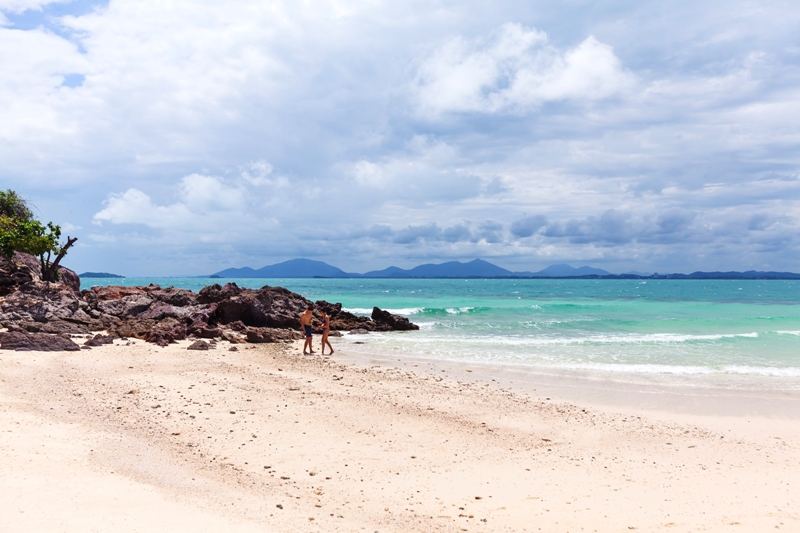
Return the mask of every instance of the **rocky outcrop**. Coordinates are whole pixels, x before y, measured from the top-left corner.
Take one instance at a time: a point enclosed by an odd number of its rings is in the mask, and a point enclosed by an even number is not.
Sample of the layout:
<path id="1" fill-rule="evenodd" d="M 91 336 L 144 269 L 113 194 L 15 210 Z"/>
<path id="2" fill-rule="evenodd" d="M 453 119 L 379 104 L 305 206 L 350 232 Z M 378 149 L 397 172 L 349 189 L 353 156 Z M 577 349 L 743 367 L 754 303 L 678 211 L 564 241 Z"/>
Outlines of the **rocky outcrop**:
<path id="1" fill-rule="evenodd" d="M 15 331 L 11 332 L 0 333 L 0 349 L 6 350 L 29 351 L 80 351 L 80 346 L 69 339 L 61 336 L 43 333 L 31 333 Z"/>
<path id="2" fill-rule="evenodd" d="M 300 332 L 289 329 L 256 327 L 245 330 L 247 343 L 272 343 L 296 340 L 302 339 L 303 335 Z"/>
<path id="3" fill-rule="evenodd" d="M 384 310 L 374 307 L 371 316 L 372 320 L 380 326 L 388 327 L 390 331 L 399 331 L 418 330 L 420 327 L 412 323 L 406 318 L 392 314 Z"/>
<path id="4" fill-rule="evenodd" d="M 29 283 L 42 281 L 41 263 L 37 258 L 29 254 L 21 252 L 15 252 L 14 256 L 10 262 L 4 258 L 0 258 L 0 296 L 8 294 L 20 287 Z M 59 265 L 59 274 L 60 284 L 75 292 L 80 292 L 80 278 L 75 272 Z"/>
<path id="5" fill-rule="evenodd" d="M 265 286 L 259 289 L 240 288 L 234 283 L 207 286 L 197 294 L 187 290 L 155 285 L 133 287 L 113 286 L 96 287 L 78 292 L 64 283 L 45 283 L 37 278 L 34 265 L 16 265 L 5 279 L 0 275 L 0 287 L 8 287 L 8 292 L 0 300 L 0 324 L 10 331 L 26 334 L 83 334 L 105 329 L 112 337 L 133 337 L 163 346 L 185 338 L 226 339 L 233 343 L 246 342 L 258 343 L 291 341 L 300 338 L 299 315 L 313 305 L 315 323 L 321 326 L 321 310 L 330 314 L 332 332 L 357 330 L 370 331 L 387 331 L 417 329 L 408 320 L 374 308 L 373 317 L 358 316 L 342 310 L 341 304 L 318 301 L 314 303 L 284 288 Z"/>

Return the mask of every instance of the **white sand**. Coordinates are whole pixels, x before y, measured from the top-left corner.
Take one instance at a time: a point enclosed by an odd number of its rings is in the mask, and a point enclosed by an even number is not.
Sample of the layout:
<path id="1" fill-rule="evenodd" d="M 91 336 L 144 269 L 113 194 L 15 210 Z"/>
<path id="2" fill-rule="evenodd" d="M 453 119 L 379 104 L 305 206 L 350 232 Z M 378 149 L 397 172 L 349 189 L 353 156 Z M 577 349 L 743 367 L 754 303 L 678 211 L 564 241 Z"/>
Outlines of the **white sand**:
<path id="1" fill-rule="evenodd" d="M 185 342 L 162 349 L 138 341 L 132 346 L 116 345 L 73 353 L 0 352 L 0 495 L 4 503 L 0 531 L 576 531 L 731 531 L 800 530 L 800 444 L 799 419 L 646 412 L 639 408 L 603 407 L 549 401 L 530 392 L 505 390 L 481 380 L 464 381 L 457 366 L 447 371 L 361 366 L 299 355 L 299 346 L 261 345 L 230 353 L 226 342 L 211 352 L 187 351 Z"/>

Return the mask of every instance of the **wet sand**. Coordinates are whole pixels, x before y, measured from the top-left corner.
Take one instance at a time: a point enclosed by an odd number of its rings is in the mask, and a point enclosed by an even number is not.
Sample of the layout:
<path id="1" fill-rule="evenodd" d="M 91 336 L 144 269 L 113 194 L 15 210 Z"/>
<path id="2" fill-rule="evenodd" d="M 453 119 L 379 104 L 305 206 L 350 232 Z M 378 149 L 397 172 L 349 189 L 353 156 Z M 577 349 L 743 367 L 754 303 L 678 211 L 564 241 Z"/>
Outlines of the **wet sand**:
<path id="1" fill-rule="evenodd" d="M 240 345 L 235 353 L 225 341 L 210 351 L 187 351 L 187 341 L 162 349 L 136 340 L 133 345 L 117 344 L 71 353 L 0 352 L 0 495 L 5 503 L 0 518 L 1 531 L 597 531 L 748 531 L 781 529 L 800 532 L 800 501 L 796 475 L 800 468 L 799 418 L 775 412 L 663 409 L 658 401 L 605 401 L 596 393 L 573 396 L 544 382 L 511 383 L 507 376 L 460 366 L 438 367 L 417 362 L 361 359 L 338 352 L 334 359 L 300 356 L 300 345 Z"/>

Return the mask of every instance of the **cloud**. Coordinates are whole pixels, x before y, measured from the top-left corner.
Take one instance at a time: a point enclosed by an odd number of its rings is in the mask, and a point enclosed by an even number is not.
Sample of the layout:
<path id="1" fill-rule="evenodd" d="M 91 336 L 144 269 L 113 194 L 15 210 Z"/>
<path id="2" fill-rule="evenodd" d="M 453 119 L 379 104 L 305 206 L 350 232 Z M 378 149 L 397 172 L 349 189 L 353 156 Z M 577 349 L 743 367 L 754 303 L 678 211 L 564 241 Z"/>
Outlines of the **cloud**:
<path id="1" fill-rule="evenodd" d="M 517 237 L 523 238 L 532 236 L 536 232 L 547 225 L 547 218 L 541 215 L 536 215 L 517 220 L 512 223 L 510 230 L 513 235 Z"/>
<path id="2" fill-rule="evenodd" d="M 593 36 L 589 36 L 574 48 L 561 50 L 549 44 L 547 35 L 542 31 L 513 23 L 504 24 L 488 41 L 469 42 L 461 38 L 453 39 L 436 52 L 420 66 L 415 85 L 421 113 L 477 112 L 484 113 L 522 112 L 550 101 L 572 100 L 589 101 L 606 98 L 624 91 L 632 86 L 635 78 L 622 67 L 611 46 L 600 42 Z"/>
<path id="3" fill-rule="evenodd" d="M 152 200 L 150 196 L 140 190 L 132 188 L 122 193 L 111 194 L 107 199 L 103 208 L 93 216 L 93 222 L 100 225 L 107 223 L 118 225 L 141 225 L 154 230 L 162 230 L 172 234 L 190 235 L 190 239 L 199 238 L 205 240 L 221 241 L 231 236 L 237 239 L 256 231 L 276 228 L 279 224 L 273 217 L 255 217 L 248 199 L 250 192 L 245 186 L 246 180 L 235 182 L 227 181 L 217 177 L 197 174 L 191 174 L 183 178 L 176 189 L 178 201 L 170 204 L 160 205 Z"/>
<path id="4" fill-rule="evenodd" d="M 320 258 L 355 271 L 420 260 L 492 258 L 502 265 L 532 271 L 553 262 L 594 261 L 612 270 L 708 269 L 732 264 L 756 268 L 795 269 L 800 246 L 800 79 L 797 75 L 796 23 L 800 6 L 762 4 L 757 11 L 741 0 L 724 4 L 678 0 L 667 9 L 655 2 L 586 7 L 585 3 L 505 0 L 494 2 L 358 2 L 352 0 L 215 4 L 209 2 L 130 0 L 50 4 L 29 0 L 5 0 L 0 25 L 0 102 L 0 146 L 0 176 L 36 204 L 43 217 L 87 229 L 69 258 L 77 269 L 182 274 L 214 272 L 222 266 L 256 265 L 299 256 Z"/>

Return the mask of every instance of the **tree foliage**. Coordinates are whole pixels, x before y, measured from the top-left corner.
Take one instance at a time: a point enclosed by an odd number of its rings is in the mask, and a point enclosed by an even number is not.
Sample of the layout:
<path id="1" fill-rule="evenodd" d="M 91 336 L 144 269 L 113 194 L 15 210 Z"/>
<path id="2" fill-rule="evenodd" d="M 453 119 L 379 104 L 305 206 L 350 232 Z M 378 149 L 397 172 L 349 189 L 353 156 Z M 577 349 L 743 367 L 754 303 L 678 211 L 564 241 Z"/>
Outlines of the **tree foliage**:
<path id="1" fill-rule="evenodd" d="M 0 191 L 0 255 L 10 261 L 13 257 L 15 251 L 25 252 L 38 257 L 41 263 L 43 279 L 47 281 L 58 281 L 58 267 L 61 260 L 77 239 L 68 237 L 66 243 L 61 244 L 61 227 L 51 222 L 45 224 L 35 219 L 33 213 L 25 201 L 13 190 Z M 55 260 L 51 260 L 55 253 Z"/>

